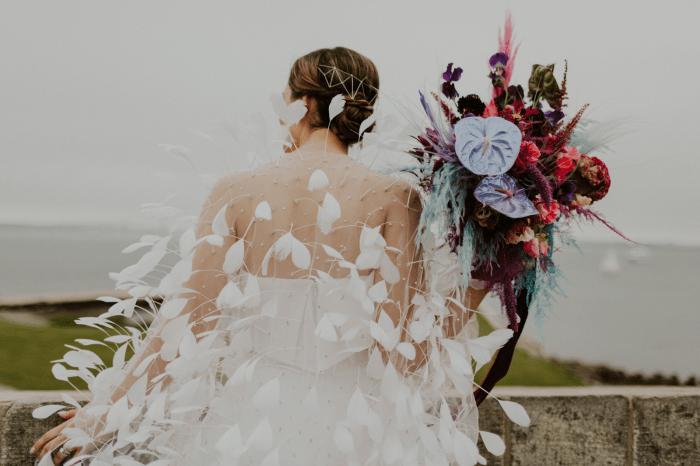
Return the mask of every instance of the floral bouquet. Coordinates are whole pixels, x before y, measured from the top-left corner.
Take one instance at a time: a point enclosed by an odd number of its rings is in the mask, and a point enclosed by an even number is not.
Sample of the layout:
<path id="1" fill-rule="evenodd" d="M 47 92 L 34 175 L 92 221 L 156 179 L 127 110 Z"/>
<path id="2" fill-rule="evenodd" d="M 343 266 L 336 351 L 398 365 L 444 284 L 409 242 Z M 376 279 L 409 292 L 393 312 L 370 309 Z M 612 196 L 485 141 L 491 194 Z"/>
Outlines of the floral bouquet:
<path id="1" fill-rule="evenodd" d="M 610 186 L 610 176 L 606 166 L 600 159 L 579 153 L 571 138 L 588 104 L 565 123 L 566 71 L 560 88 L 553 74 L 554 65 L 533 65 L 526 94 L 522 86 L 510 83 L 517 48 L 511 51 L 512 23 L 508 14 L 503 37 L 499 37 L 499 52 L 489 58 L 492 95 L 487 104 L 474 94 L 461 96 L 454 85 L 460 80 L 462 70 L 450 63 L 444 73 L 440 93 L 431 93 L 441 111 L 433 110 L 421 92 L 420 99 L 431 126 L 415 138 L 421 145 L 410 152 L 420 164 L 412 170 L 428 197 L 421 220 L 423 228 L 437 221 L 441 235 L 462 266 L 464 285 L 472 277 L 483 281 L 500 296 L 516 341 L 520 333 L 517 314 L 523 326 L 529 304 L 537 296 L 541 307 L 551 307 L 551 293 L 559 290 L 555 280 L 559 274 L 552 260 L 555 235 L 567 243 L 566 225 L 576 219 L 598 220 L 617 231 L 589 207 L 606 196 Z"/>

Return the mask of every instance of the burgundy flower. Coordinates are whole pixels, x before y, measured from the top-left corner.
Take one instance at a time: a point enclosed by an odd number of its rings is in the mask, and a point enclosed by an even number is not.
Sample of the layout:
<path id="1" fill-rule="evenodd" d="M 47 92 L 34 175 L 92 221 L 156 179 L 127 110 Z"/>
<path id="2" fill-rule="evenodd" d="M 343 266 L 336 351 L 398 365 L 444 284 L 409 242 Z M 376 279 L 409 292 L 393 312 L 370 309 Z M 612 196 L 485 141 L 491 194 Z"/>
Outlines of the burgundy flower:
<path id="1" fill-rule="evenodd" d="M 486 106 L 478 96 L 473 94 L 458 99 L 458 111 L 463 115 L 468 114 L 472 114 L 476 116 L 480 116 L 485 112 Z"/>

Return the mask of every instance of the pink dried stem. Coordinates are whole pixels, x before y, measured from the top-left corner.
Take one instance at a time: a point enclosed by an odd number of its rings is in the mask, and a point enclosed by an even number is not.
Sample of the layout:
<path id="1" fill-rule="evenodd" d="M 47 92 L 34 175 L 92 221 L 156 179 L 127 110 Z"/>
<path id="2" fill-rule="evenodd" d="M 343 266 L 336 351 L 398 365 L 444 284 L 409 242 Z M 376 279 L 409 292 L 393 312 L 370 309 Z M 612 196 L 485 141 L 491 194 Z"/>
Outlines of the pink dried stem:
<path id="1" fill-rule="evenodd" d="M 575 206 L 575 211 L 583 217 L 588 220 L 592 221 L 597 220 L 601 222 L 610 229 L 624 239 L 638 245 L 644 245 L 644 244 L 636 242 L 628 238 L 624 235 L 611 224 L 609 223 L 597 213 L 589 209 L 579 206 Z"/>
<path id="2" fill-rule="evenodd" d="M 511 12 L 507 10 L 505 23 L 503 32 L 499 29 L 498 45 L 499 45 L 498 53 L 505 53 L 509 58 L 504 71 L 505 87 L 506 89 L 509 85 L 515 61 L 520 45 L 518 44 L 513 51 L 514 27 Z M 498 97 L 498 92 L 495 88 L 493 91 L 493 98 Z"/>

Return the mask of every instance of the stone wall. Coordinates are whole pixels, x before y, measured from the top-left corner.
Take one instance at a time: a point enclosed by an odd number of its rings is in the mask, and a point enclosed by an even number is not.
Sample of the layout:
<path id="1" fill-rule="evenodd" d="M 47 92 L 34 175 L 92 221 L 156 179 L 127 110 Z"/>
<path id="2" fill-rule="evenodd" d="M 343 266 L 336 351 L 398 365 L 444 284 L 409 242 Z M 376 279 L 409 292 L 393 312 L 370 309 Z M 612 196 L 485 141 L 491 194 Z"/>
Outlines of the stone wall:
<path id="1" fill-rule="evenodd" d="M 502 435 L 507 445 L 504 456 L 494 457 L 485 453 L 489 466 L 563 466 L 567 465 L 624 466 L 700 466 L 700 387 L 659 387 L 617 386 L 607 387 L 545 388 L 515 387 L 496 388 L 493 393 L 500 398 L 517 402 L 524 406 L 531 418 L 531 427 L 524 428 L 511 423 L 503 413 L 496 401 L 489 399 L 480 407 L 481 429 Z M 0 392 L 0 466 L 24 466 L 33 464 L 34 458 L 28 454 L 28 449 L 41 434 L 61 421 L 56 415 L 46 420 L 34 420 L 30 413 L 39 405 L 61 402 L 60 394 L 55 392 Z M 480 443 L 480 451 L 485 452 L 485 448 Z"/>

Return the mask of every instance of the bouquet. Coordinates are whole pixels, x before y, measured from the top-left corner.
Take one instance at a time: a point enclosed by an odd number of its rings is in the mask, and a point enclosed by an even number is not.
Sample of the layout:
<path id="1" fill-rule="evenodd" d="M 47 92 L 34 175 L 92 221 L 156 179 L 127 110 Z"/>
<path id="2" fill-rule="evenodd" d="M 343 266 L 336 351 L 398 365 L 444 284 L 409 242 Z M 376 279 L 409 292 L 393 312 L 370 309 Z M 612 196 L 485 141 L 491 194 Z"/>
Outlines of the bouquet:
<path id="1" fill-rule="evenodd" d="M 569 242 L 566 225 L 575 220 L 599 220 L 620 234 L 598 214 L 590 206 L 605 197 L 610 187 L 610 176 L 606 165 L 599 159 L 579 152 L 572 138 L 588 104 L 581 108 L 567 123 L 565 114 L 567 62 L 561 87 L 554 76 L 554 65 L 533 65 L 526 93 L 523 87 L 510 82 L 517 49 L 512 50 L 512 22 L 508 14 L 504 35 L 499 38 L 499 51 L 489 58 L 489 65 L 492 95 L 486 102 L 473 93 L 462 97 L 456 87 L 463 70 L 450 63 L 444 73 L 440 92 L 430 93 L 438 110 L 434 110 L 422 92 L 420 98 L 430 126 L 414 138 L 420 143 L 410 153 L 418 160 L 418 167 L 410 170 L 418 179 L 419 185 L 428 196 L 421 220 L 423 229 L 437 221 L 441 235 L 462 266 L 464 285 L 472 277 L 486 282 L 489 287 L 498 293 L 513 331 L 519 334 L 517 303 L 521 292 L 526 306 L 538 295 L 542 307 L 551 307 L 552 292 L 560 292 L 555 279 L 560 275 L 552 259 L 557 234 L 564 243 Z"/>

